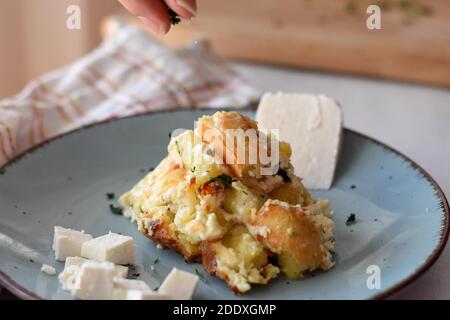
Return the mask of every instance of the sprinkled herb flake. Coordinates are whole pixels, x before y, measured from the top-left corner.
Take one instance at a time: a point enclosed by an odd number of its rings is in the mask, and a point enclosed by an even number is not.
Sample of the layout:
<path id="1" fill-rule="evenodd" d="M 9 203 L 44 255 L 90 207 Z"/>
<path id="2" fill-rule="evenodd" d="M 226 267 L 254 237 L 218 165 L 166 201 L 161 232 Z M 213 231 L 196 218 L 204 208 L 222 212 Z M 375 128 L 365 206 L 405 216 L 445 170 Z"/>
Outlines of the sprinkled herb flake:
<path id="1" fill-rule="evenodd" d="M 356 189 L 356 185 L 351 185 L 350 188 L 352 189 Z"/>
<path id="2" fill-rule="evenodd" d="M 174 25 L 176 25 L 181 22 L 181 20 L 177 13 L 172 10 L 173 9 L 168 8 L 168 12 L 171 24 Z"/>
<path id="3" fill-rule="evenodd" d="M 277 173 L 277 175 L 281 176 L 283 178 L 283 182 L 286 183 L 292 182 L 291 181 L 291 180 L 286 171 L 280 168 Z"/>
<path id="4" fill-rule="evenodd" d="M 157 259 L 159 258 L 155 259 L 153 263 L 156 264 L 160 263 L 159 262 L 159 259 Z"/>
<path id="5" fill-rule="evenodd" d="M 4 169 L 0 169 L 0 175 L 4 175 L 6 172 L 6 170 Z"/>
<path id="6" fill-rule="evenodd" d="M 207 281 L 203 274 L 196 268 L 195 271 L 196 274 L 202 282 L 207 283 Z"/>
<path id="7" fill-rule="evenodd" d="M 230 188 L 233 182 L 236 181 L 229 176 L 225 174 L 222 174 L 216 177 L 211 179 L 208 183 L 213 182 L 217 182 L 222 183 L 225 187 L 226 188 Z"/>
<path id="8" fill-rule="evenodd" d="M 347 217 L 346 224 L 347 226 L 352 225 L 356 223 L 356 215 L 353 213 L 351 213 L 348 218 Z"/>
<path id="9" fill-rule="evenodd" d="M 181 156 L 181 153 L 178 141 L 177 140 L 175 141 L 177 153 Z"/>
<path id="10" fill-rule="evenodd" d="M 115 193 L 114 193 L 110 192 L 112 193 L 107 193 L 106 195 L 108 200 L 113 200 L 115 197 Z"/>
<path id="11" fill-rule="evenodd" d="M 123 213 L 123 209 L 120 207 L 115 207 L 115 206 L 111 204 L 109 207 L 111 212 L 116 215 L 122 215 Z"/>

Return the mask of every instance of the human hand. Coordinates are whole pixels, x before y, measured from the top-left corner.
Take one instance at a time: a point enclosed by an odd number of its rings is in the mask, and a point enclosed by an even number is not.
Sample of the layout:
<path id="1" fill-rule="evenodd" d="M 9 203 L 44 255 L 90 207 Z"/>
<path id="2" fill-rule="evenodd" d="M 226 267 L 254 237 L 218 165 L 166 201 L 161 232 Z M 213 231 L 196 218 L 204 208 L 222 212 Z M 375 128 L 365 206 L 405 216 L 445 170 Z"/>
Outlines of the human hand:
<path id="1" fill-rule="evenodd" d="M 182 18 L 189 19 L 195 16 L 196 12 L 196 0 L 119 0 L 120 3 L 129 11 L 141 20 L 143 24 L 155 34 L 161 36 L 165 34 L 170 30 L 171 24 L 168 11 L 169 7 Z"/>

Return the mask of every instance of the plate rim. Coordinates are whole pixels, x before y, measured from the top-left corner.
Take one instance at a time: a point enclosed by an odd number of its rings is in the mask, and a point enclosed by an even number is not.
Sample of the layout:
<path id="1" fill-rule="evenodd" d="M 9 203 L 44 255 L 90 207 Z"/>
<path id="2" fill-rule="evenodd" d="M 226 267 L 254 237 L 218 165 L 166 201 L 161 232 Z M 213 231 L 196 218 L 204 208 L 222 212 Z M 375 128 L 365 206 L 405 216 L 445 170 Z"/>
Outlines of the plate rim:
<path id="1" fill-rule="evenodd" d="M 431 253 L 415 271 L 405 278 L 384 291 L 370 297 L 371 300 L 380 300 L 388 297 L 406 287 L 425 273 L 437 260 L 441 255 L 448 241 L 450 229 L 450 212 L 449 203 L 441 187 L 431 175 L 417 163 L 396 149 L 380 141 L 365 134 L 344 127 L 343 131 L 353 134 L 361 138 L 366 139 L 375 144 L 382 147 L 386 151 L 395 154 L 404 160 L 410 167 L 421 175 L 429 182 L 437 197 L 440 201 L 439 205 L 443 214 L 443 219 L 441 219 L 441 230 L 439 236 L 439 242 Z M 153 111 L 131 115 L 119 118 L 113 117 L 99 122 L 88 124 L 67 132 L 59 134 L 28 149 L 12 158 L 2 166 L 0 166 L 0 171 L 13 166 L 28 155 L 41 149 L 47 145 L 65 137 L 87 129 L 120 121 L 145 116 L 149 116 L 168 113 L 206 111 L 210 112 L 221 111 L 255 112 L 256 108 L 219 108 L 221 109 L 200 107 L 201 108 L 179 109 L 174 109 Z M 8 275 L 0 270 L 0 285 L 7 289 L 18 298 L 26 300 L 45 300 L 45 299 L 23 287 L 16 282 Z"/>

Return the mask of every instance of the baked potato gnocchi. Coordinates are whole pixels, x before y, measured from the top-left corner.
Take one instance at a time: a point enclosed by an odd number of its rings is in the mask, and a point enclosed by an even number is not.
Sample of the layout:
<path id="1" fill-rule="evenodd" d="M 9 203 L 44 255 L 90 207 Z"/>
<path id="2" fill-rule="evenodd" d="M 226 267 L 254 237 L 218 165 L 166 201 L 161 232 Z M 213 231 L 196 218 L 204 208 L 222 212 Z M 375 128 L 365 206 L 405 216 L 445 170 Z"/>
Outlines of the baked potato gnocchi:
<path id="1" fill-rule="evenodd" d="M 252 284 L 266 284 L 281 272 L 291 279 L 301 279 L 305 273 L 315 270 L 328 270 L 334 265 L 331 254 L 334 249 L 334 224 L 328 200 L 315 200 L 303 186 L 300 178 L 295 176 L 290 160 L 291 152 L 288 144 L 277 140 L 268 134 L 264 139 L 277 142 L 251 150 L 250 139 L 244 141 L 245 160 L 250 159 L 250 153 L 264 148 L 265 153 L 278 152 L 277 171 L 272 175 L 261 174 L 261 168 L 269 166 L 260 160 L 240 162 L 237 153 L 230 145 L 229 129 L 254 130 L 257 139 L 266 133 L 258 131 L 256 122 L 237 112 L 218 112 L 213 115 L 200 118 L 196 128 L 171 139 L 168 148 L 168 155 L 157 167 L 120 198 L 126 216 L 136 222 L 140 231 L 163 247 L 174 249 L 188 261 L 199 261 L 207 272 L 225 281 L 234 293 L 241 294 L 250 290 Z M 232 146 L 236 143 L 232 136 Z M 272 149 L 275 144 L 279 150 Z"/>

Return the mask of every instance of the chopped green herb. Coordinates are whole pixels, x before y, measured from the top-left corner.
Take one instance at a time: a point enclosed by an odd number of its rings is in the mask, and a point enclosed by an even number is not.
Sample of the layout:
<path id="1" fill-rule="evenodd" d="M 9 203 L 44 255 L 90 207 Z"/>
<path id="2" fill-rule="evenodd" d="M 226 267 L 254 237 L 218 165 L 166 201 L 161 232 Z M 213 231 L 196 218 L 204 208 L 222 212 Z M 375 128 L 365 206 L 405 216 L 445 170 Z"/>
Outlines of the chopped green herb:
<path id="1" fill-rule="evenodd" d="M 181 20 L 176 12 L 175 13 L 172 9 L 168 8 L 168 12 L 171 24 L 174 25 L 176 25 L 181 22 Z"/>
<path id="2" fill-rule="evenodd" d="M 352 212 L 348 218 L 347 218 L 346 223 L 347 227 L 349 225 L 352 225 L 356 223 L 356 215 L 353 213 Z"/>
<path id="3" fill-rule="evenodd" d="M 155 287 L 157 288 L 154 288 L 154 291 L 158 291 L 159 287 Z"/>
<path id="4" fill-rule="evenodd" d="M 172 137 L 172 133 L 170 131 L 168 135 L 171 140 Z"/>
<path id="5" fill-rule="evenodd" d="M 175 141 L 177 152 L 180 156 L 181 154 L 179 144 L 177 140 Z"/>
<path id="6" fill-rule="evenodd" d="M 207 155 L 212 156 L 213 156 L 213 153 L 211 149 L 207 149 L 206 152 Z"/>
<path id="7" fill-rule="evenodd" d="M 150 172 L 154 170 L 155 168 L 154 167 L 150 167 L 148 171 Z"/>
<path id="8" fill-rule="evenodd" d="M 191 172 L 194 173 L 196 169 L 196 166 L 194 166 L 191 168 Z"/>
<path id="9" fill-rule="evenodd" d="M 159 259 L 158 258 L 154 260 L 154 264 L 158 264 L 159 263 Z"/>
<path id="10" fill-rule="evenodd" d="M 6 171 L 5 169 L 0 169 L 0 175 L 4 175 Z"/>
<path id="11" fill-rule="evenodd" d="M 196 275 L 199 277 L 202 282 L 207 283 L 207 281 L 202 273 L 196 268 L 195 271 Z"/>
<path id="12" fill-rule="evenodd" d="M 132 276 L 137 278 L 138 277 L 140 276 L 140 273 L 133 273 Z"/>
<path id="13" fill-rule="evenodd" d="M 291 182 L 291 180 L 286 171 L 280 168 L 277 173 L 277 175 L 281 176 L 283 178 L 283 182 L 287 183 Z"/>
<path id="14" fill-rule="evenodd" d="M 248 193 L 244 190 L 240 190 L 244 193 L 242 194 L 248 195 Z"/>
<path id="15" fill-rule="evenodd" d="M 234 180 L 229 176 L 225 174 L 222 174 L 216 177 L 211 179 L 209 182 L 218 182 L 222 183 L 225 187 L 226 188 L 230 188 L 233 182 L 237 180 Z"/>
<path id="16" fill-rule="evenodd" d="M 352 189 L 356 189 L 356 186 L 355 185 L 351 185 L 350 188 Z"/>
<path id="17" fill-rule="evenodd" d="M 114 214 L 118 215 L 122 215 L 123 213 L 123 209 L 120 207 L 116 207 L 111 204 L 109 207 L 110 207 L 110 211 Z"/>
<path id="18" fill-rule="evenodd" d="M 29 259 L 30 262 L 33 263 L 34 263 L 34 260 L 33 259 Z"/>
<path id="19" fill-rule="evenodd" d="M 107 193 L 106 195 L 108 200 L 113 200 L 115 197 L 115 193 Z"/>

